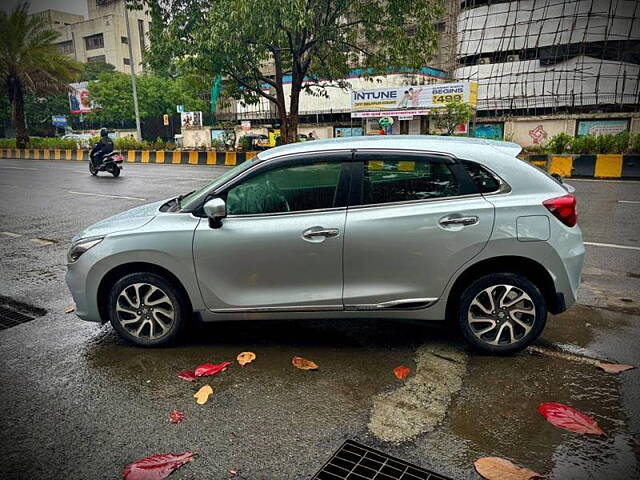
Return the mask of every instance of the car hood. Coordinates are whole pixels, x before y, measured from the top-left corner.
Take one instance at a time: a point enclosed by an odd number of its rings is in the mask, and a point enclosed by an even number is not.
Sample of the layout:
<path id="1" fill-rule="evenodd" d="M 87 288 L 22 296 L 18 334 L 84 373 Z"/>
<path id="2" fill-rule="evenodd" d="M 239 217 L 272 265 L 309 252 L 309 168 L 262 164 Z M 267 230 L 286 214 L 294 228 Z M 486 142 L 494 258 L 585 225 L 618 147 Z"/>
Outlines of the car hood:
<path id="1" fill-rule="evenodd" d="M 104 236 L 113 233 L 136 229 L 142 227 L 154 218 L 159 212 L 159 207 L 168 201 L 167 199 L 140 206 L 110 217 L 88 227 L 77 234 L 72 240 L 72 243 L 80 239 L 90 237 Z"/>

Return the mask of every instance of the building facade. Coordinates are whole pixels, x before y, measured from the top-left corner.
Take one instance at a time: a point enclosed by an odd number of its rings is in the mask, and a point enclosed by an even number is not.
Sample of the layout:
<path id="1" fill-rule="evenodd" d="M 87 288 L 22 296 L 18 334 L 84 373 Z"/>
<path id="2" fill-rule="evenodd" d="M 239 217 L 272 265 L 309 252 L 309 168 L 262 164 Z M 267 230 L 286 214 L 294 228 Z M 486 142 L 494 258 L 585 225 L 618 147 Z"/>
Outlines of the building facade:
<path id="1" fill-rule="evenodd" d="M 457 44 L 456 61 L 458 65 L 452 73 L 457 80 L 478 82 L 477 130 L 488 136 L 513 140 L 526 147 L 545 144 L 554 134 L 562 132 L 572 135 L 583 135 L 587 133 L 613 133 L 625 131 L 640 132 L 640 11 L 636 0 L 463 0 L 457 15 Z"/>
<path id="2" fill-rule="evenodd" d="M 149 16 L 143 11 L 128 11 L 131 39 L 127 33 L 124 3 L 120 0 L 87 0 L 88 12 L 88 18 L 54 10 L 48 10 L 35 14 L 44 17 L 54 29 L 59 32 L 60 36 L 57 41 L 57 45 L 61 53 L 68 55 L 83 63 L 99 62 L 112 64 L 119 72 L 130 73 L 130 66 L 132 62 L 136 73 L 141 73 L 143 69 L 142 61 L 144 49 L 148 46 Z M 129 43 L 131 44 L 134 59 L 130 58 Z"/>

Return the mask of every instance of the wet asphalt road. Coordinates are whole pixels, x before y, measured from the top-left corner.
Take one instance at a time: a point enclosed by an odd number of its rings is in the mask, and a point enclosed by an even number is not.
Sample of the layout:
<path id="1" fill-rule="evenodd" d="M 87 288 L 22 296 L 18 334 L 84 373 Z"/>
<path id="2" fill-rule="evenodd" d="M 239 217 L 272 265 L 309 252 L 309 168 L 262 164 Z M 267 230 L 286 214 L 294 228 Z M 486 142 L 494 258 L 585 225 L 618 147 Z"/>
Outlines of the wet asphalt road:
<path id="1" fill-rule="evenodd" d="M 110 215 L 141 204 L 190 191 L 225 171 L 221 167 L 128 165 L 118 180 L 106 174 L 91 178 L 84 162 L 0 160 L 0 302 L 21 302 L 42 309 L 34 321 L 0 332 L 0 473 L 4 479 L 118 479 L 125 464 L 154 453 L 192 450 L 200 455 L 171 478 L 307 480 L 348 437 L 457 479 L 477 478 L 471 463 L 479 456 L 501 456 L 556 479 L 639 479 L 640 369 L 613 376 L 593 368 L 592 358 L 640 365 L 640 250 L 617 248 L 622 245 L 640 248 L 640 183 L 575 180 L 584 235 L 586 242 L 609 245 L 589 245 L 579 305 L 550 320 L 538 347 L 561 356 L 525 353 L 507 359 L 473 354 L 449 332 L 437 326 L 400 322 L 367 321 L 251 322 L 198 325 L 179 347 L 144 351 L 121 343 L 110 327 L 87 323 L 63 312 L 72 301 L 64 283 L 65 257 L 69 239 L 80 229 Z M 545 401 L 560 401 L 592 415 L 609 435 L 605 438 L 587 438 L 553 428 L 536 411 L 538 404 Z M 239 351 L 255 351 L 258 360 L 243 368 L 236 365 L 209 381 L 215 392 L 207 405 L 197 406 L 191 396 L 200 385 L 177 379 L 175 373 L 201 363 L 233 360 Z M 302 372 L 289 365 L 294 354 L 310 358 L 321 366 L 318 372 Z M 400 364 L 411 366 L 412 374 L 406 382 L 396 381 L 391 369 Z M 186 413 L 185 421 L 177 425 L 168 424 L 168 413 L 175 408 Z"/>

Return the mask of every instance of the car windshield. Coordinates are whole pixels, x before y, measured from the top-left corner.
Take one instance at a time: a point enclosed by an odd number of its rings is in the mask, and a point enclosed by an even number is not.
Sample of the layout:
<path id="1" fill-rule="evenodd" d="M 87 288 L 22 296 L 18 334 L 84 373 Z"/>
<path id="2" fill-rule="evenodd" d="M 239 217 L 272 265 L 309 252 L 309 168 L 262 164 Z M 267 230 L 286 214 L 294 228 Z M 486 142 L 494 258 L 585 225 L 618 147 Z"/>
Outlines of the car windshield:
<path id="1" fill-rule="evenodd" d="M 192 210 L 198 207 L 201 202 L 210 191 L 216 188 L 242 172 L 246 170 L 256 163 L 256 158 L 248 160 L 226 172 L 222 175 L 206 185 L 198 189 L 181 199 L 180 204 L 182 210 Z"/>

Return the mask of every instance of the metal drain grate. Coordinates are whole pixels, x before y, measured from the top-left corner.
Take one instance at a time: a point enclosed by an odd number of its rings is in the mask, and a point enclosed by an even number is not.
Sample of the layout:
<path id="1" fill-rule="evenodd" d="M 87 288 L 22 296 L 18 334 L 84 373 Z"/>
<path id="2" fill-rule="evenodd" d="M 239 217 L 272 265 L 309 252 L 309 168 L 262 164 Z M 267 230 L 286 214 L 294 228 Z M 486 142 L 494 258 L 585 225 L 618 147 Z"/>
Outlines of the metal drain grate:
<path id="1" fill-rule="evenodd" d="M 12 309 L 5 306 L 0 305 L 0 330 L 8 329 L 17 325 L 28 322 L 35 318 Z"/>
<path id="2" fill-rule="evenodd" d="M 452 480 L 449 478 L 390 456 L 353 441 L 347 440 L 320 471 L 311 480 L 448 480 Z"/>

